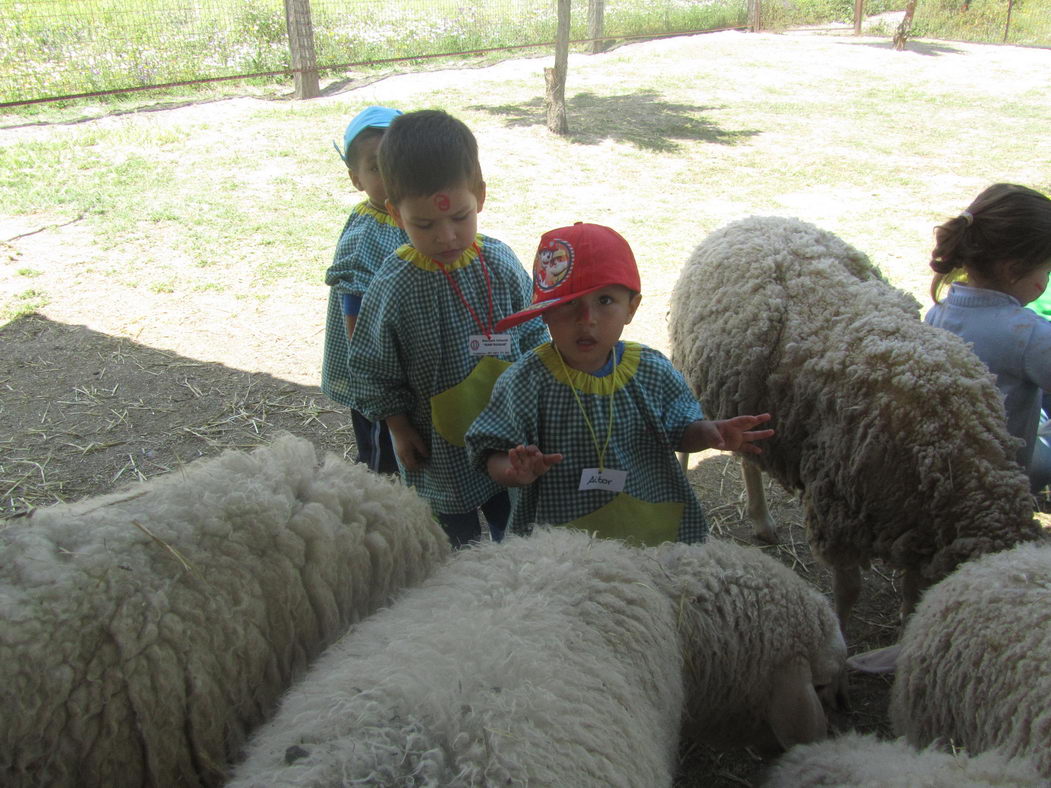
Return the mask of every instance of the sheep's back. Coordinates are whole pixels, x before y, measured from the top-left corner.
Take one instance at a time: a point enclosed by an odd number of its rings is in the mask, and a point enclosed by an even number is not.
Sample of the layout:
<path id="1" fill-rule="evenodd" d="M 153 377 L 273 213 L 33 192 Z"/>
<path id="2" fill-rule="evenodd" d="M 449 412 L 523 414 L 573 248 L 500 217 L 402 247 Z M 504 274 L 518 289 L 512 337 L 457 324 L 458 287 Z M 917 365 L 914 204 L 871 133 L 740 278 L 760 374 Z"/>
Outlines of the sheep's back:
<path id="1" fill-rule="evenodd" d="M 1007 433 L 1001 398 L 991 374 L 958 337 L 921 323 L 916 300 L 888 284 L 864 256 L 830 233 L 796 220 L 768 217 L 743 220 L 718 231 L 696 247 L 673 292 L 671 317 L 672 358 L 683 370 L 710 418 L 723 418 L 742 413 L 772 412 L 776 432 L 754 461 L 788 488 L 803 491 L 810 543 L 826 563 L 860 566 L 877 557 L 900 568 L 917 567 L 936 579 L 967 558 L 1036 537 L 1026 477 L 1014 460 L 1015 442 Z"/>
<path id="2" fill-rule="evenodd" d="M 462 551 L 421 587 L 405 593 L 395 605 L 364 622 L 327 651 L 305 678 L 287 695 L 277 716 L 258 732 L 230 787 L 327 785 L 360 781 L 375 785 L 457 786 L 491 784 L 540 785 L 670 785 L 677 757 L 676 746 L 682 702 L 681 658 L 677 648 L 676 609 L 669 597 L 658 592 L 638 561 L 638 551 L 613 540 L 595 540 L 583 532 L 561 527 Z"/>
<path id="3" fill-rule="evenodd" d="M 917 746 L 948 739 L 974 753 L 997 748 L 1013 757 L 1031 756 L 1045 777 L 1051 778 L 1051 629 L 1051 545 L 1026 544 L 964 564 L 957 571 L 927 591 L 905 629 L 891 695 L 890 714 L 895 731 Z"/>
<path id="4" fill-rule="evenodd" d="M 40 510 L 25 522 L 0 529 L 0 601 L 6 622 L 0 635 L 0 697 L 7 712 L 0 727 L 0 781 L 5 785 L 218 785 L 225 779 L 225 765 L 237 757 L 248 732 L 270 714 L 280 694 L 320 651 L 356 620 L 369 614 L 404 584 L 420 581 L 446 556 L 449 547 L 415 493 L 331 456 L 319 466 L 311 443 L 287 436 L 250 454 L 230 452 L 115 494 Z"/>

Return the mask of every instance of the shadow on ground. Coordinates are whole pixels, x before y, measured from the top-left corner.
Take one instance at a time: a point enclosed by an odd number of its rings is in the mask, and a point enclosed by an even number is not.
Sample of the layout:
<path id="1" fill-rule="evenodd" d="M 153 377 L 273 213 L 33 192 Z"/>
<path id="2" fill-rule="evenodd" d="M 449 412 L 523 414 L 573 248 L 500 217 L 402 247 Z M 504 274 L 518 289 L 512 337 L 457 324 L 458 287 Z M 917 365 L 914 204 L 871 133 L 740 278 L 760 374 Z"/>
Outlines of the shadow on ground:
<path id="1" fill-rule="evenodd" d="M 577 144 L 594 145 L 608 139 L 632 144 L 642 149 L 672 153 L 680 147 L 678 141 L 694 140 L 726 145 L 737 144 L 759 134 L 757 130 L 725 130 L 703 117 L 703 113 L 713 108 L 665 101 L 657 91 L 643 90 L 635 93 L 611 96 L 601 96 L 588 92 L 579 93 L 566 101 L 567 118 L 570 132 L 565 138 Z M 536 98 L 523 103 L 510 105 L 476 105 L 469 108 L 505 118 L 507 127 L 546 125 L 544 98 Z"/>
<path id="2" fill-rule="evenodd" d="M 967 54 L 962 50 L 955 47 L 939 44 L 935 44 L 917 41 L 907 41 L 903 52 L 933 57 L 955 54 Z M 863 46 L 881 49 L 893 49 L 893 41 L 870 42 L 838 42 L 848 46 Z"/>
<path id="3" fill-rule="evenodd" d="M 353 434 L 349 417 L 315 387 L 303 386 L 260 373 L 251 373 L 162 351 L 76 325 L 61 324 L 32 313 L 0 328 L 0 485 L 0 520 L 21 514 L 33 508 L 110 492 L 131 482 L 170 471 L 199 457 L 217 454 L 227 448 L 246 449 L 270 442 L 276 431 L 285 430 L 310 439 L 317 448 L 353 458 Z"/>

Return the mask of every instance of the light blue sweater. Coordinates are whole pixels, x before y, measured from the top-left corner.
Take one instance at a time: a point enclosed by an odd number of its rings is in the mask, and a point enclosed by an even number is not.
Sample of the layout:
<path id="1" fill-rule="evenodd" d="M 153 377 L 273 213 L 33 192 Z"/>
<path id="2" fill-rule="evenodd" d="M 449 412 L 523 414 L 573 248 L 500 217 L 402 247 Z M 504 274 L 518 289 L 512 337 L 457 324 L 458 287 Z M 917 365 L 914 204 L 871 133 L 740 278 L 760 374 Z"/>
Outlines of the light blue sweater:
<path id="1" fill-rule="evenodd" d="M 975 353 L 996 376 L 997 385 L 1004 396 L 1008 431 L 1026 442 L 1019 452 L 1018 461 L 1027 469 L 1032 459 L 1041 410 L 1041 390 L 1051 391 L 1051 322 L 1022 306 L 1016 298 L 1001 292 L 953 283 L 946 298 L 927 312 L 925 322 L 952 332 L 971 344 Z"/>

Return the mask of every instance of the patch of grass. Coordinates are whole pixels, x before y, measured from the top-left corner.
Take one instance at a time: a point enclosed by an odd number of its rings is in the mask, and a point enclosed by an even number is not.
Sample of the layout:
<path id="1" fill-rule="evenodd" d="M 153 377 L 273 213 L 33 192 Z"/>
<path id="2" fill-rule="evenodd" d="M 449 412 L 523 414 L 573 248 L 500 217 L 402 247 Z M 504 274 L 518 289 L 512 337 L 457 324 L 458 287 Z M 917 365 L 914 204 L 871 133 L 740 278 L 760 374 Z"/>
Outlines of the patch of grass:
<path id="1" fill-rule="evenodd" d="M 19 275 L 28 278 L 33 278 L 41 276 L 43 272 L 32 268 L 20 268 L 15 272 Z"/>
<path id="2" fill-rule="evenodd" d="M 17 294 L 5 304 L 0 305 L 0 325 L 15 320 L 45 307 L 51 301 L 46 292 L 34 289 L 28 289 Z"/>
<path id="3" fill-rule="evenodd" d="M 1046 0 L 1028 0 L 1014 2 L 1008 19 L 1008 3 L 1004 0 L 918 0 L 912 30 L 913 36 L 993 43 L 1009 43 L 1025 45 L 1046 46 L 1051 42 L 1051 3 Z"/>

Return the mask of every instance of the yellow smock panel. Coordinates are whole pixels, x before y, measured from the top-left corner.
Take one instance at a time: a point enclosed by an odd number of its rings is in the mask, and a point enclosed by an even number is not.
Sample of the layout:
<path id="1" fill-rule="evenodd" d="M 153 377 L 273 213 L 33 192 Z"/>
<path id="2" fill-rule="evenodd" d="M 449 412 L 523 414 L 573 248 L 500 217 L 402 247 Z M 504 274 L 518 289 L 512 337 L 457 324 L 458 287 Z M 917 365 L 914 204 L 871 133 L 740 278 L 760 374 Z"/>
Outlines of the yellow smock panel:
<path id="1" fill-rule="evenodd" d="M 498 377 L 509 367 L 511 363 L 491 356 L 484 356 L 465 379 L 458 384 L 430 398 L 432 424 L 435 431 L 451 444 L 460 447 L 465 447 L 464 436 L 468 428 L 487 405 L 493 388 Z"/>
<path id="2" fill-rule="evenodd" d="M 676 541 L 685 505 L 679 502 L 650 503 L 620 492 L 612 501 L 592 512 L 567 524 L 567 526 L 597 533 L 599 537 L 624 540 L 635 544 L 653 546 L 663 542 Z"/>

